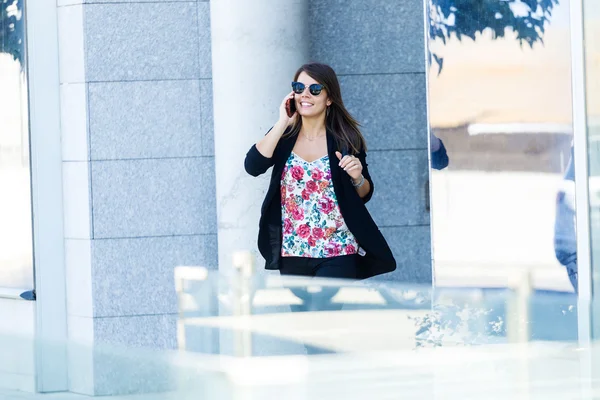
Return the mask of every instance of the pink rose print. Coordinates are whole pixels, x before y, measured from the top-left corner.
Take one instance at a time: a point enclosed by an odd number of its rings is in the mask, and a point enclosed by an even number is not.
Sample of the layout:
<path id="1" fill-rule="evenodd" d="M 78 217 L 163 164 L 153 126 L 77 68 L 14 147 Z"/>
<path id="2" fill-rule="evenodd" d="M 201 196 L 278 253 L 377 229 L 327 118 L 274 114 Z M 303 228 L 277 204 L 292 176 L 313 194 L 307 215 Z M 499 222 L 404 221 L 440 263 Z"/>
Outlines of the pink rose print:
<path id="1" fill-rule="evenodd" d="M 305 224 L 301 224 L 297 229 L 297 233 L 302 239 L 306 238 L 310 235 L 310 231 L 311 231 L 309 226 Z"/>
<path id="2" fill-rule="evenodd" d="M 311 175 L 314 180 L 318 181 L 322 179 L 324 175 L 322 171 L 316 168 L 313 170 Z"/>
<path id="3" fill-rule="evenodd" d="M 328 214 L 334 209 L 334 203 L 330 198 L 324 197 L 319 200 L 319 207 L 323 213 Z"/>
<path id="4" fill-rule="evenodd" d="M 311 180 L 306 183 L 306 189 L 309 193 L 313 193 L 319 190 L 318 186 L 316 182 Z"/>
<path id="5" fill-rule="evenodd" d="M 338 243 L 329 243 L 325 245 L 325 250 L 329 257 L 330 256 L 339 256 L 341 252 L 341 245 Z"/>
<path id="6" fill-rule="evenodd" d="M 303 210 L 299 208 L 294 208 L 296 209 L 292 210 L 292 215 L 294 219 L 298 221 L 303 219 L 304 218 L 304 214 Z"/>
<path id="7" fill-rule="evenodd" d="M 322 228 L 316 227 L 314 228 L 313 229 L 312 234 L 316 240 L 321 239 L 324 237 L 324 233 Z"/>
<path id="8" fill-rule="evenodd" d="M 286 210 L 288 213 L 292 213 L 296 210 L 298 209 L 298 208 L 295 202 L 291 201 L 286 201 Z"/>
<path id="9" fill-rule="evenodd" d="M 292 233 L 292 226 L 293 228 L 292 222 L 288 219 L 286 218 L 284 221 L 284 232 L 285 234 L 289 234 Z"/>
<path id="10" fill-rule="evenodd" d="M 292 175 L 293 178 L 298 181 L 302 179 L 304 175 L 304 169 L 300 166 L 294 166 L 291 171 Z"/>
<path id="11" fill-rule="evenodd" d="M 318 253 L 323 257 L 335 257 L 345 254 L 357 254 L 359 246 L 351 235 L 347 236 L 331 181 L 331 169 L 323 163 L 309 165 L 289 163 L 284 166 L 280 190 L 283 215 L 282 226 L 283 241 L 281 251 L 282 255 L 301 257 L 310 257 Z"/>

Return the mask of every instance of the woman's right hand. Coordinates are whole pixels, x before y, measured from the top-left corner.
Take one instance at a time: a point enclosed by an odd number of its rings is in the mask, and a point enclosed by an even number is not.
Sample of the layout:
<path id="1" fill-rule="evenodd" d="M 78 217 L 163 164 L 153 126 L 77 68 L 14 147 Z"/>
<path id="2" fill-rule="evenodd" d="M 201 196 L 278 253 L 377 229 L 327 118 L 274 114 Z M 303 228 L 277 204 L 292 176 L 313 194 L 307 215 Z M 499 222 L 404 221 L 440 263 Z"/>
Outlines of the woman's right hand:
<path id="1" fill-rule="evenodd" d="M 279 124 L 286 127 L 294 123 L 298 115 L 297 110 L 290 118 L 287 113 L 287 108 L 286 106 L 288 101 L 295 101 L 293 90 L 284 98 L 280 106 L 279 113 Z"/>
<path id="2" fill-rule="evenodd" d="M 272 158 L 276 147 L 283 134 L 284 134 L 289 125 L 293 124 L 298 117 L 298 113 L 296 111 L 290 118 L 287 113 L 286 106 L 287 101 L 295 101 L 294 96 L 294 92 L 290 92 L 283 100 L 280 106 L 279 113 L 279 120 L 273 127 L 256 145 L 257 150 L 266 158 Z"/>

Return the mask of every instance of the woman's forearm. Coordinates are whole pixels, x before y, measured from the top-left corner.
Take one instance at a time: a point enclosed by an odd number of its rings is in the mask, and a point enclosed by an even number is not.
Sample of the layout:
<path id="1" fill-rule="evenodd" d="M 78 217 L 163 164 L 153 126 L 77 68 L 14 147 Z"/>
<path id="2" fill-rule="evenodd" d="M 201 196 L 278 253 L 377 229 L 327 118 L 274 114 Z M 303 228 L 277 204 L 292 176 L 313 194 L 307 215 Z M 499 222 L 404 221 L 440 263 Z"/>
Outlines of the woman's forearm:
<path id="1" fill-rule="evenodd" d="M 256 147 L 263 156 L 267 158 L 271 158 L 280 139 L 288 126 L 280 121 L 279 121 L 260 141 L 256 143 Z"/>
<path id="2" fill-rule="evenodd" d="M 364 182 L 360 187 L 356 187 L 357 192 L 361 198 L 364 198 L 370 191 L 370 182 L 365 178 Z M 361 179 L 356 180 L 358 181 L 353 181 L 354 184 L 359 184 Z"/>

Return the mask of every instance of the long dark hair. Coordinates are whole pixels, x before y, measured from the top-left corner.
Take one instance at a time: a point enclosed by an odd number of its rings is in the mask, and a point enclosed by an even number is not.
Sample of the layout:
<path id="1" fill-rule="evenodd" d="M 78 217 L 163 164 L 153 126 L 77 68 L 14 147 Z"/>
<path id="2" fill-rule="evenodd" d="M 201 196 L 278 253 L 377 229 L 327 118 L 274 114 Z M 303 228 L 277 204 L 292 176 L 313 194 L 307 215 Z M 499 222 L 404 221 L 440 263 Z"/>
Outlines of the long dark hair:
<path id="1" fill-rule="evenodd" d="M 341 90 L 337 76 L 335 72 L 330 66 L 319 63 L 308 63 L 299 68 L 294 77 L 294 81 L 297 81 L 300 74 L 304 72 L 316 81 L 323 85 L 329 98 L 332 102 L 326 115 L 326 127 L 333 135 L 339 150 L 345 149 L 352 154 L 357 154 L 362 151 L 366 151 L 366 142 L 359 128 L 360 124 L 346 109 L 342 99 Z M 299 115 L 289 134 L 291 136 L 299 134 L 302 124 L 302 119 Z"/>

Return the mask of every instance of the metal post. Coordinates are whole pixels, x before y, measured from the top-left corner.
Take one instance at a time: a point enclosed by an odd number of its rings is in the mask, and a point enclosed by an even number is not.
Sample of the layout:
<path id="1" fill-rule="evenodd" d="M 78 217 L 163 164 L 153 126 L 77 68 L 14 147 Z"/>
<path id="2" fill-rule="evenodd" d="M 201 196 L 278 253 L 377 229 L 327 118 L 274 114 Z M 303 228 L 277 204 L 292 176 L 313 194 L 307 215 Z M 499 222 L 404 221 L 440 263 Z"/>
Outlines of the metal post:
<path id="1" fill-rule="evenodd" d="M 530 315 L 530 299 L 532 291 L 531 272 L 527 269 L 519 273 L 517 279 L 511 282 L 511 286 L 513 290 L 512 295 L 508 302 L 506 315 L 507 317 L 507 338 L 509 343 L 524 343 L 529 341 L 530 335 L 529 323 Z"/>
<path id="2" fill-rule="evenodd" d="M 519 399 L 530 399 L 530 349 L 526 344 L 530 339 L 530 303 L 532 291 L 532 285 L 531 270 L 528 268 L 511 276 L 510 283 L 512 290 L 512 294 L 507 304 L 506 316 L 507 320 L 507 338 L 509 344 L 517 344 L 524 347 L 518 349 L 518 359 L 515 365 L 517 369 L 516 375 L 519 389 Z"/>
<path id="3" fill-rule="evenodd" d="M 204 267 L 179 266 L 174 269 L 175 290 L 176 289 L 178 305 L 177 335 L 178 349 L 184 351 L 186 350 L 186 335 L 185 331 L 186 319 L 186 311 L 198 311 L 196 310 L 190 310 L 186 302 L 187 298 L 190 294 L 186 292 L 186 283 L 193 281 L 207 281 L 208 277 L 208 269 Z M 200 304 L 200 307 L 209 307 L 209 304 Z M 208 293 L 208 296 L 212 296 L 212 293 Z"/>
<path id="4" fill-rule="evenodd" d="M 575 168 L 575 189 L 577 242 L 578 297 L 578 339 L 581 347 L 588 347 L 591 342 L 591 312 L 590 305 L 592 298 L 592 269 L 591 262 L 589 192 L 588 140 L 586 106 L 586 89 L 583 6 L 582 0 L 570 0 L 570 13 L 572 89 L 574 164 Z"/>
<path id="5" fill-rule="evenodd" d="M 254 258 L 251 252 L 247 251 L 240 251 L 233 254 L 233 266 L 236 273 L 233 285 L 234 291 L 234 303 L 233 310 L 234 316 L 240 319 L 245 319 L 244 323 L 234 334 L 234 355 L 241 357 L 248 357 L 252 355 L 252 336 L 251 331 L 247 325 L 249 321 L 248 317 L 252 314 L 253 280 L 255 271 L 254 266 Z"/>

